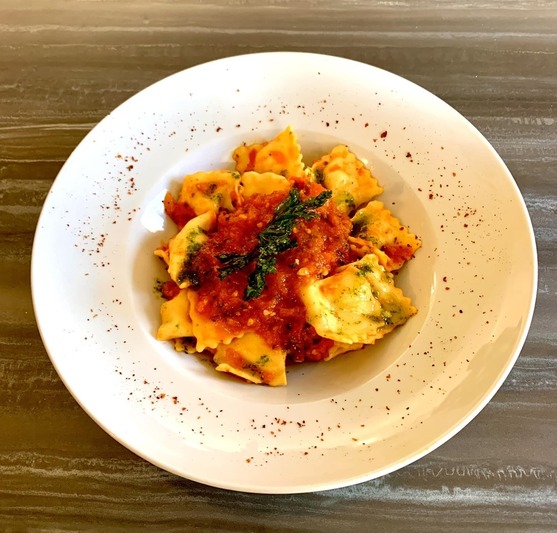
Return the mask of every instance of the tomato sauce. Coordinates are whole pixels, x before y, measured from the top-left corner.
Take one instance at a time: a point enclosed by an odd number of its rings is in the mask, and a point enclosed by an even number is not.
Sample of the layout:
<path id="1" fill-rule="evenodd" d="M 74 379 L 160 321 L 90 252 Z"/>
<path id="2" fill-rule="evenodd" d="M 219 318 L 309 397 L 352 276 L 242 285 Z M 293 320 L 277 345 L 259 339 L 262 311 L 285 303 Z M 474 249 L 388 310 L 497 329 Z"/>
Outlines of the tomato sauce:
<path id="1" fill-rule="evenodd" d="M 401 265 L 412 258 L 413 254 L 413 250 L 411 245 L 384 245 L 383 250 L 390 259 L 396 263 Z"/>
<path id="2" fill-rule="evenodd" d="M 180 289 L 176 283 L 172 280 L 168 280 L 163 283 L 161 287 L 161 294 L 166 300 L 170 300 L 176 297 L 180 293 Z"/>
<path id="3" fill-rule="evenodd" d="M 218 269 L 223 266 L 217 258 L 219 254 L 234 253 L 247 254 L 258 245 L 258 235 L 273 218 L 275 207 L 287 197 L 288 192 L 278 191 L 268 195 L 253 195 L 232 213 L 222 212 L 218 215 L 217 228 L 192 262 L 191 269 L 199 278 L 197 311 L 208 320 L 217 321 L 233 333 L 252 331 L 258 333 L 271 347 L 285 350 L 289 360 L 296 362 L 307 360 L 317 361 L 326 358 L 334 341 L 320 337 L 306 319 L 306 309 L 299 296 L 301 286 L 309 281 L 327 276 L 337 268 L 354 260 L 348 244 L 348 238 L 352 225 L 348 217 L 339 212 L 331 200 L 317 210 L 319 216 L 309 221 L 300 221 L 294 228 L 292 236 L 299 244 L 277 256 L 277 272 L 266 276 L 266 286 L 259 297 L 246 301 L 243 297 L 248 275 L 253 271 L 253 263 L 221 280 Z M 301 188 L 300 195 L 302 199 L 315 196 L 325 188 L 315 183 L 299 182 L 294 185 Z"/>

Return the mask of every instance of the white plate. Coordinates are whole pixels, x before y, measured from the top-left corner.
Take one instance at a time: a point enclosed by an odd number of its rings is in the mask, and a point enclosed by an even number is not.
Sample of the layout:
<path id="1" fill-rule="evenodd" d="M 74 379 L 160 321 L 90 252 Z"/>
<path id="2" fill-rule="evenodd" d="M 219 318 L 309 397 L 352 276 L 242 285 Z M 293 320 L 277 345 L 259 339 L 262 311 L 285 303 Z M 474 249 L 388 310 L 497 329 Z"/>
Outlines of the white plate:
<path id="1" fill-rule="evenodd" d="M 186 478 L 228 489 L 267 493 L 293 493 L 345 486 L 383 475 L 422 457 L 455 434 L 480 411 L 504 381 L 523 345 L 533 310 L 537 271 L 533 232 L 524 203 L 509 171 L 487 141 L 462 116 L 438 98 L 406 80 L 376 68 L 340 58 L 300 53 L 272 53 L 233 57 L 195 67 L 162 80 L 125 102 L 91 131 L 64 165 L 46 200 L 37 229 L 33 252 L 32 281 L 34 304 L 41 335 L 53 363 L 68 389 L 93 419 L 122 444 L 150 462 Z M 175 190 L 184 172 L 230 166 L 231 149 L 242 143 L 269 138 L 289 124 L 294 127 L 308 160 L 342 141 L 369 162 L 385 190 L 381 198 L 425 243 L 397 280 L 419 309 L 418 315 L 376 346 L 321 364 L 301 364 L 289 370 L 287 388 L 251 386 L 216 372 L 198 357 L 176 354 L 170 344 L 155 341 L 160 301 L 153 289 L 156 278 L 163 278 L 163 269 L 151 252 L 174 228 L 164 224 L 160 199 L 166 189 Z"/>

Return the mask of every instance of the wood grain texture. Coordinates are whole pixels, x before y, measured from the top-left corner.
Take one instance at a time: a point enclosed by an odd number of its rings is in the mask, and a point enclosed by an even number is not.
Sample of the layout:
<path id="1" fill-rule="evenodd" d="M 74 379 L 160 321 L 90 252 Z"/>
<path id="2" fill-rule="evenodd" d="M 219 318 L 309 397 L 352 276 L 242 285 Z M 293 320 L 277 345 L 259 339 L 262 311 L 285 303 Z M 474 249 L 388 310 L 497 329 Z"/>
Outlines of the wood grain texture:
<path id="1" fill-rule="evenodd" d="M 0 382 L 0 531 L 153 531 L 208 531 L 557 531 L 557 125 L 557 3 L 550 1 L 395 1 L 225 0 L 184 2 L 133 0 L 120 1 L 0 0 Z M 266 496 L 235 493 L 203 486 L 173 476 L 141 460 L 114 441 L 86 416 L 61 383 L 43 348 L 34 319 L 29 282 L 32 238 L 42 204 L 55 176 L 75 146 L 103 116 L 134 93 L 166 75 L 206 61 L 235 54 L 276 50 L 302 50 L 343 56 L 385 68 L 418 83 L 447 101 L 477 126 L 503 157 L 522 191 L 534 225 L 540 264 L 537 306 L 532 326 L 520 358 L 501 390 L 479 416 L 453 439 L 421 460 L 390 475 L 349 488 L 292 496 Z"/>

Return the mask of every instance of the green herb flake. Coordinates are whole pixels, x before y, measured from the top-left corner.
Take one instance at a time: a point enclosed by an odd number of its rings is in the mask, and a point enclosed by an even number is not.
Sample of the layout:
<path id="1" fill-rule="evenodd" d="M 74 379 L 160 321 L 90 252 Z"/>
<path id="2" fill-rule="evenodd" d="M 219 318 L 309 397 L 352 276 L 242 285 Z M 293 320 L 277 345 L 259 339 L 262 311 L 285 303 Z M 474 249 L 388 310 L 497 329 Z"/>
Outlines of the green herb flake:
<path id="1" fill-rule="evenodd" d="M 335 198 L 335 202 L 340 209 L 348 211 L 348 212 L 356 208 L 355 198 L 349 192 L 345 191 L 340 191 Z"/>
<path id="2" fill-rule="evenodd" d="M 325 180 L 324 173 L 322 169 L 320 169 L 316 168 L 314 171 L 315 179 L 317 183 L 323 185 Z"/>
<path id="3" fill-rule="evenodd" d="M 155 278 L 154 281 L 153 288 L 153 292 L 157 294 L 162 297 L 162 290 L 164 283 L 164 281 L 158 278 Z"/>
<path id="4" fill-rule="evenodd" d="M 355 265 L 359 272 L 356 274 L 359 276 L 368 276 L 366 275 L 371 274 L 375 271 L 371 265 L 364 263 L 360 263 L 362 264 L 357 264 Z"/>

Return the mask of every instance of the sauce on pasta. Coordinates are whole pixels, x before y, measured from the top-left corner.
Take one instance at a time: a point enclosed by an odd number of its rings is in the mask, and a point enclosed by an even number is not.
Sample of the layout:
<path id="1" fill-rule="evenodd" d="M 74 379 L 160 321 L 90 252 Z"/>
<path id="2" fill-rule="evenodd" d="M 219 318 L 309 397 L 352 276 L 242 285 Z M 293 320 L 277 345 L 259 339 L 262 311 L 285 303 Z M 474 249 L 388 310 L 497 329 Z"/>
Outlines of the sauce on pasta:
<path id="1" fill-rule="evenodd" d="M 161 340 L 172 340 L 176 350 L 191 353 L 210 352 L 218 371 L 231 373 L 250 382 L 275 386 L 286 385 L 286 364 L 326 360 L 375 342 L 408 320 L 417 310 L 394 282 L 394 275 L 412 256 L 422 243 L 376 197 L 384 191 L 367 166 L 345 145 L 339 145 L 307 167 L 303 162 L 300 146 L 292 129 L 288 128 L 269 141 L 238 147 L 232 155 L 236 170 L 201 171 L 185 176 L 177 200 L 169 192 L 164 199 L 165 212 L 178 228 L 178 233 L 154 251 L 165 263 L 170 280 L 161 284 L 161 293 L 166 300 L 161 306 L 161 323 L 156 336 Z"/>
<path id="2" fill-rule="evenodd" d="M 237 334 L 248 329 L 257 332 L 273 347 L 285 350 L 292 361 L 301 362 L 307 359 L 315 361 L 325 359 L 333 343 L 330 339 L 320 337 L 312 326 L 306 322 L 306 309 L 299 296 L 299 286 L 312 277 L 323 277 L 352 260 L 348 240 L 351 224 L 337 209 L 332 201 L 319 209 L 319 217 L 313 220 L 300 222 L 294 229 L 293 236 L 299 244 L 278 257 L 276 274 L 269 274 L 266 279 L 267 286 L 259 298 L 247 301 L 242 298 L 248 272 L 236 272 L 221 280 L 218 275 L 220 263 L 216 256 L 223 253 L 248 253 L 257 243 L 257 235 L 270 220 L 276 207 L 287 195 L 283 192 L 276 192 L 269 195 L 254 195 L 247 203 L 230 213 L 220 213 L 216 230 L 192 262 L 191 268 L 200 281 L 198 292 L 197 311 L 208 320 L 218 321 Z M 320 185 L 299 180 L 297 185 L 303 187 L 302 198 L 314 196 L 324 189 Z"/>

